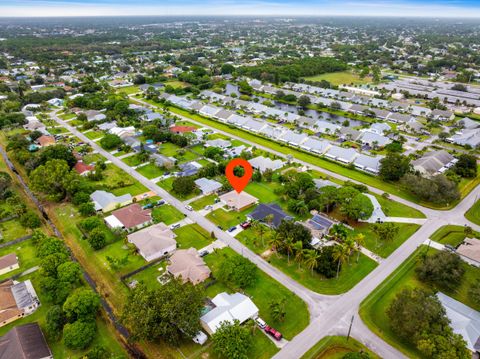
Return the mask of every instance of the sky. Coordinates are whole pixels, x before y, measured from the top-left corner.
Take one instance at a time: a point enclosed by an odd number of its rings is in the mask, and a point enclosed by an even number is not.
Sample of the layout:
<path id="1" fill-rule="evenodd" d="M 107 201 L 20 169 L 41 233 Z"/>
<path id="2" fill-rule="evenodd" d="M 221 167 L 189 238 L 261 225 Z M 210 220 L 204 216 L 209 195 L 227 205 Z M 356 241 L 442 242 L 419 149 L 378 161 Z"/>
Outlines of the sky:
<path id="1" fill-rule="evenodd" d="M 421 17 L 451 17 L 480 18 L 480 0 L 350 0 L 196 0 L 58 0 L 0 0 L 0 16 L 11 17 L 86 16 L 125 16 L 148 15 L 173 16 L 180 15 L 220 15 L 299 16 L 396 16 Z"/>

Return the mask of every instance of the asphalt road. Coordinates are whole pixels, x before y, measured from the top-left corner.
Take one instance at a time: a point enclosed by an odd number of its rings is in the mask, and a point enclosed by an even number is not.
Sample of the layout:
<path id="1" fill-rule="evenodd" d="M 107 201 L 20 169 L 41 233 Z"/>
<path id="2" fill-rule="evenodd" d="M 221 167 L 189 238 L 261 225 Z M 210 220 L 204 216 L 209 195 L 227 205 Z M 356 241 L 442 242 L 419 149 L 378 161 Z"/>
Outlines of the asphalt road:
<path id="1" fill-rule="evenodd" d="M 475 225 L 464 218 L 464 212 L 473 205 L 480 194 L 480 186 L 476 188 L 454 208 L 448 211 L 441 211 L 430 209 L 396 196 L 391 196 L 392 199 L 421 211 L 428 217 L 422 227 L 359 283 L 347 293 L 337 296 L 329 296 L 316 293 L 304 287 L 265 261 L 227 233 L 219 229 L 210 221 L 196 212 L 186 210 L 184 204 L 166 191 L 149 180 L 89 139 L 79 131 L 52 113 L 52 118 L 82 140 L 91 146 L 114 164 L 121 168 L 138 180 L 146 187 L 165 199 L 192 220 L 209 232 L 214 232 L 216 237 L 228 244 L 231 248 L 257 265 L 260 269 L 296 294 L 307 303 L 310 313 L 310 324 L 279 351 L 273 358 L 299 358 L 320 340 L 327 335 L 337 334 L 346 335 L 353 315 L 354 319 L 351 335 L 366 345 L 379 355 L 386 358 L 403 358 L 403 354 L 384 341 L 365 326 L 358 314 L 359 304 L 416 250 L 424 241 L 440 227 L 449 224 L 468 225 L 476 230 L 480 230 L 480 226 Z M 297 162 L 341 180 L 350 180 L 345 177 L 306 162 L 295 160 Z M 278 155 L 285 159 L 285 155 L 228 133 L 212 128 L 231 138 L 235 138 Z M 371 192 L 381 194 L 384 192 L 372 187 L 368 187 Z M 183 119 L 199 124 L 204 127 L 209 127 L 188 118 Z"/>

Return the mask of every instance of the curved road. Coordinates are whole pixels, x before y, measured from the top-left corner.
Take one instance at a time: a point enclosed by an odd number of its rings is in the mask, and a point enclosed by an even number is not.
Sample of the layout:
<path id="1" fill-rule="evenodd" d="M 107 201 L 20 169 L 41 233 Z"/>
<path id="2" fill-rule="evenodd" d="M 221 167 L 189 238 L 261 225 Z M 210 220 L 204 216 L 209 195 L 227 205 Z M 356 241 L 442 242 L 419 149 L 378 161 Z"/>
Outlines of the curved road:
<path id="1" fill-rule="evenodd" d="M 238 253 L 252 261 L 263 271 L 293 292 L 305 301 L 309 309 L 311 319 L 310 324 L 279 351 L 273 358 L 299 358 L 320 340 L 327 335 L 337 334 L 346 335 L 351 318 L 355 316 L 352 328 L 352 335 L 383 358 L 401 358 L 405 356 L 373 333 L 361 320 L 358 314 L 360 303 L 398 267 L 432 234 L 439 228 L 448 224 L 468 225 L 476 230 L 480 230 L 480 226 L 475 225 L 464 218 L 464 214 L 475 202 L 480 194 L 480 187 L 477 187 L 454 208 L 447 211 L 442 211 L 430 209 L 396 196 L 391 196 L 392 199 L 421 211 L 425 214 L 427 218 L 423 226 L 387 258 L 382 261 L 376 268 L 352 289 L 348 292 L 338 296 L 331 296 L 318 294 L 304 287 L 264 260 L 227 233 L 218 229 L 216 225 L 196 212 L 186 210 L 183 203 L 114 156 L 89 139 L 74 127 L 65 122 L 52 112 L 51 117 L 57 122 L 83 141 L 89 144 L 111 162 L 131 175 L 146 187 L 165 199 L 192 220 L 227 244 Z M 285 158 L 285 155 L 228 133 L 212 128 L 216 131 Z M 350 180 L 345 177 L 306 162 L 295 160 L 297 162 L 341 180 Z M 183 117 L 184 119 L 198 124 L 204 127 L 210 127 L 189 118 Z M 382 194 L 381 190 L 368 186 L 371 192 Z M 153 107 L 142 101 L 138 101 L 144 104 Z"/>

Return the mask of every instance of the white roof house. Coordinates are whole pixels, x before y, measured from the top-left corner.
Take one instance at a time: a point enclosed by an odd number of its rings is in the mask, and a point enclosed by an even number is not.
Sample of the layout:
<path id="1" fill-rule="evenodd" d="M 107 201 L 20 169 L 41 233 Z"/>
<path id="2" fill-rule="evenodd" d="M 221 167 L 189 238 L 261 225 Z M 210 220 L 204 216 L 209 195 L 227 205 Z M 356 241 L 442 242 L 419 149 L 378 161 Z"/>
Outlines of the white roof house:
<path id="1" fill-rule="evenodd" d="M 312 137 L 308 137 L 300 146 L 301 148 L 306 150 L 308 151 L 312 151 L 319 154 L 322 154 L 328 150 L 328 149 L 331 145 L 328 141 L 317 139 Z"/>
<path id="2" fill-rule="evenodd" d="M 313 127 L 314 129 L 321 133 L 327 133 L 332 134 L 334 133 L 342 127 L 340 126 L 327 121 L 321 120 L 318 121 L 314 123 Z"/>
<path id="3" fill-rule="evenodd" d="M 349 163 L 353 162 L 355 158 L 359 155 L 354 149 L 350 148 L 346 148 L 335 146 L 331 146 L 325 154 L 325 156 L 331 159 L 339 161 L 345 163 Z"/>
<path id="4" fill-rule="evenodd" d="M 251 164 L 253 168 L 260 170 L 259 171 L 263 173 L 264 172 L 268 169 L 274 171 L 283 167 L 285 163 L 280 160 L 273 160 L 269 158 L 261 156 L 258 156 L 247 161 Z"/>
<path id="5" fill-rule="evenodd" d="M 376 145 L 382 147 L 391 142 L 391 140 L 387 137 L 383 135 L 376 133 L 377 132 L 364 131 L 362 135 L 361 136 L 360 140 L 362 144 L 372 146 Z"/>
<path id="6" fill-rule="evenodd" d="M 216 332 L 222 322 L 226 322 L 233 323 L 236 319 L 241 323 L 258 316 L 259 309 L 255 305 L 250 298 L 240 293 L 229 294 L 225 292 L 223 292 L 214 297 L 212 301 L 215 307 L 200 318 L 202 327 L 211 335 Z"/>
<path id="7" fill-rule="evenodd" d="M 377 175 L 380 169 L 380 162 L 383 157 L 384 156 L 380 156 L 372 157 L 362 154 L 359 154 L 355 159 L 353 163 L 355 167 L 359 168 L 360 169 Z"/>
<path id="8" fill-rule="evenodd" d="M 194 181 L 197 187 L 201 190 L 204 195 L 207 195 L 216 192 L 221 189 L 222 185 L 222 184 L 214 180 L 209 179 L 205 178 L 199 178 Z"/>
<path id="9" fill-rule="evenodd" d="M 461 335 L 467 344 L 467 348 L 473 352 L 476 352 L 480 350 L 480 312 L 477 311 L 450 297 L 439 291 L 436 295 L 446 311 L 446 315 L 450 321 L 450 325 L 452 328 L 454 333 Z"/>
<path id="10" fill-rule="evenodd" d="M 91 199 L 94 205 L 96 211 L 108 212 L 118 207 L 123 206 L 132 202 L 132 197 L 129 193 L 121 196 L 116 196 L 112 193 L 101 190 L 96 190 L 90 195 L 90 199 Z"/>
<path id="11" fill-rule="evenodd" d="M 308 135 L 301 133 L 297 133 L 290 130 L 288 130 L 280 137 L 277 139 L 279 140 L 295 146 L 299 146 L 305 141 L 308 139 Z"/>

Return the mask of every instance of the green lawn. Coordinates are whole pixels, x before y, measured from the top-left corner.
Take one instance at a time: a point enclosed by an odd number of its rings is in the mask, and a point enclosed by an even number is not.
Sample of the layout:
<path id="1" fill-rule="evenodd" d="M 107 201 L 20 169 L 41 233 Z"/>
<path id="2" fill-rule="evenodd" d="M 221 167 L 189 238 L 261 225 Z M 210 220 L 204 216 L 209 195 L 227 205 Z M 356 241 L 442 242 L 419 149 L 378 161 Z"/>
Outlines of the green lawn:
<path id="1" fill-rule="evenodd" d="M 116 166 L 112 164 L 107 164 L 107 167 L 103 174 L 103 178 L 99 181 L 95 181 L 87 180 L 97 189 L 102 189 L 111 192 L 117 196 L 129 193 L 133 196 L 143 193 L 148 191 L 146 187 L 132 177 L 121 169 Z"/>
<path id="2" fill-rule="evenodd" d="M 428 251 L 428 256 L 433 254 L 438 251 L 423 245 L 419 248 L 394 272 L 361 303 L 360 314 L 365 324 L 374 332 L 386 341 L 400 350 L 406 355 L 411 358 L 418 358 L 422 357 L 413 345 L 400 339 L 392 330 L 389 325 L 389 320 L 386 314 L 386 310 L 397 294 L 402 290 L 406 288 L 417 288 L 434 289 L 416 279 L 415 268 L 419 260 L 422 260 L 422 255 Z M 443 291 L 450 296 L 479 311 L 480 306 L 474 304 L 469 298 L 467 293 L 470 286 L 480 278 L 480 269 L 463 263 L 466 272 L 463 280 L 459 287 L 453 292 Z"/>
<path id="3" fill-rule="evenodd" d="M 187 249 L 192 247 L 196 249 L 201 249 L 212 243 L 213 239 L 211 238 L 210 234 L 197 224 L 195 222 L 194 224 L 186 225 L 174 230 L 177 236 L 175 239 L 177 242 L 177 247 L 180 249 Z"/>
<path id="4" fill-rule="evenodd" d="M 198 145 L 195 145 L 189 148 L 194 152 L 200 154 L 198 155 L 203 155 L 205 151 L 205 147 L 201 144 L 196 144 Z"/>
<path id="5" fill-rule="evenodd" d="M 379 358 L 379 357 L 362 344 L 353 338 L 348 338 L 341 336 L 328 336 L 323 338 L 313 347 L 300 358 L 303 359 L 342 359 L 347 353 L 358 352 L 367 352 L 372 359 Z"/>
<path id="6" fill-rule="evenodd" d="M 225 229 L 238 225 L 246 220 L 246 214 L 251 212 L 253 209 L 253 207 L 240 212 L 232 211 L 227 211 L 222 208 L 220 208 L 207 214 L 206 218 Z"/>
<path id="7" fill-rule="evenodd" d="M 170 204 L 166 204 L 156 207 L 152 211 L 152 216 L 153 220 L 157 223 L 159 222 L 163 222 L 168 225 L 172 224 L 184 219 L 184 215 L 178 210 Z"/>
<path id="8" fill-rule="evenodd" d="M 2 241 L 6 242 L 11 241 L 20 237 L 22 237 L 31 233 L 31 230 L 23 227 L 19 222 L 18 219 L 13 219 L 5 222 L 0 223 L 0 230 Z"/>
<path id="9" fill-rule="evenodd" d="M 97 131 L 91 130 L 93 131 L 89 131 L 83 134 L 89 139 L 94 140 L 102 137 L 106 134 L 105 133 L 101 131 Z"/>
<path id="10" fill-rule="evenodd" d="M 168 157 L 172 157 L 178 153 L 176 152 L 182 148 L 170 142 L 165 142 L 160 145 L 158 149 L 158 152 Z"/>
<path id="11" fill-rule="evenodd" d="M 420 226 L 416 224 L 402 223 L 396 223 L 399 229 L 397 236 L 393 240 L 388 242 L 377 239 L 377 236 L 371 231 L 372 225 L 364 223 L 359 225 L 355 228 L 354 235 L 361 232 L 365 237 L 365 243 L 364 247 L 384 258 L 388 257 L 392 253 L 418 230 Z"/>
<path id="12" fill-rule="evenodd" d="M 63 114 L 59 116 L 62 119 L 66 121 L 73 120 L 71 119 L 76 118 L 76 115 L 72 113 L 73 114 Z"/>
<path id="13" fill-rule="evenodd" d="M 160 283 L 158 282 L 157 277 L 164 273 L 167 263 L 166 261 L 161 261 L 161 262 L 149 267 L 146 269 L 126 279 L 126 282 L 129 283 L 134 280 L 145 283 L 147 287 L 152 289 L 161 287 Z"/>
<path id="14" fill-rule="evenodd" d="M 138 168 L 135 170 L 147 178 L 150 179 L 156 178 L 162 175 L 165 171 L 157 166 L 157 165 L 150 163 L 146 165 Z"/>
<path id="15" fill-rule="evenodd" d="M 339 278 L 333 278 L 327 279 L 315 271 L 312 271 L 297 263 L 290 257 L 290 264 L 286 255 L 274 253 L 269 255 L 266 259 L 269 263 L 283 271 L 284 273 L 311 290 L 324 294 L 338 294 L 346 292 L 354 286 L 377 266 L 377 263 L 361 253 L 357 264 L 357 254 L 350 257 L 350 263 L 345 263 L 339 273 Z M 263 239 L 254 229 L 250 228 L 238 234 L 236 238 L 246 245 L 250 249 L 259 255 L 269 249 L 268 241 L 270 234 L 268 231 L 263 234 Z"/>
<path id="16" fill-rule="evenodd" d="M 0 276 L 0 281 L 6 279 L 23 272 L 37 265 L 38 265 L 39 261 L 36 256 L 35 251 L 35 247 L 33 244 L 32 239 L 29 239 L 20 243 L 14 244 L 0 249 L 0 257 L 4 256 L 11 253 L 15 253 L 18 259 L 19 264 L 19 268 L 4 274 Z"/>
<path id="17" fill-rule="evenodd" d="M 256 282 L 253 287 L 245 289 L 245 293 L 249 296 L 258 308 L 260 317 L 278 330 L 289 340 L 307 326 L 309 322 L 309 314 L 306 305 L 302 300 L 262 271 L 258 270 L 258 277 Z M 239 255 L 229 248 L 224 248 L 204 257 L 206 263 L 212 271 L 214 277 L 217 275 L 221 261 Z M 274 321 L 269 308 L 269 304 L 271 300 L 278 298 L 286 298 L 285 306 L 286 316 L 283 322 Z M 222 282 L 219 281 L 207 288 L 207 296 L 213 297 L 220 292 L 227 291 L 231 293 L 236 292 L 236 288 L 229 288 Z M 258 357 L 253 354 L 252 357 Z"/>
<path id="18" fill-rule="evenodd" d="M 205 196 L 190 203 L 193 209 L 197 211 L 202 209 L 206 206 L 209 205 L 213 205 L 216 198 L 218 198 L 218 195 L 214 194 L 210 194 L 210 195 Z"/>
<path id="19" fill-rule="evenodd" d="M 127 165 L 132 167 L 137 166 L 143 163 L 145 163 L 142 158 L 143 157 L 138 154 L 136 154 L 124 158 L 123 157 L 122 162 L 126 163 Z"/>
<path id="20" fill-rule="evenodd" d="M 147 262 L 140 255 L 135 253 L 135 249 L 134 246 L 125 244 L 124 241 L 120 240 L 107 246 L 100 250 L 93 252 L 99 263 L 108 268 L 112 271 L 121 275 L 126 274 L 146 264 Z M 113 266 L 108 259 L 108 257 L 112 258 L 118 261 L 124 261 L 117 266 Z"/>
<path id="21" fill-rule="evenodd" d="M 478 225 L 480 225 L 480 201 L 476 201 L 472 207 L 465 213 L 465 217 L 470 221 Z"/>
<path id="22" fill-rule="evenodd" d="M 425 218 L 425 215 L 421 212 L 413 208 L 392 200 L 390 199 L 386 199 L 385 197 L 373 194 L 377 199 L 382 209 L 386 216 L 393 217 L 416 218 Z"/>
<path id="23" fill-rule="evenodd" d="M 184 201 L 195 197 L 199 195 L 200 191 L 196 189 L 195 191 L 186 196 L 182 196 L 173 191 L 173 187 L 172 187 L 175 177 L 169 177 L 156 183 L 159 186 L 169 192 L 176 197 Z"/>
<path id="24" fill-rule="evenodd" d="M 138 86 L 136 85 L 132 85 L 134 86 L 129 86 L 117 88 L 116 92 L 123 93 L 121 92 L 128 94 L 126 95 L 130 95 L 136 93 L 140 91 Z"/>
<path id="25" fill-rule="evenodd" d="M 466 237 L 465 230 L 464 226 L 451 225 L 447 225 L 440 228 L 434 233 L 430 237 L 431 240 L 444 244 L 449 244 L 456 247 L 463 242 Z M 480 233 L 474 233 L 474 236 L 478 238 Z"/>
<path id="26" fill-rule="evenodd" d="M 269 183 L 265 182 L 251 182 L 245 187 L 245 191 L 250 194 L 259 199 L 263 203 L 270 203 L 275 202 L 280 204 L 279 196 L 274 193 L 274 190 L 282 186 L 277 182 L 273 181 Z"/>
<path id="27" fill-rule="evenodd" d="M 350 71 L 343 71 L 341 72 L 335 72 L 318 75 L 304 78 L 308 81 L 314 81 L 319 82 L 325 80 L 336 86 L 340 85 L 361 84 L 371 83 L 371 78 L 367 77 L 362 79 L 356 74 Z"/>
<path id="28" fill-rule="evenodd" d="M 98 153 L 90 153 L 83 156 L 83 161 L 88 164 L 90 163 L 102 161 L 106 161 L 105 157 Z"/>

